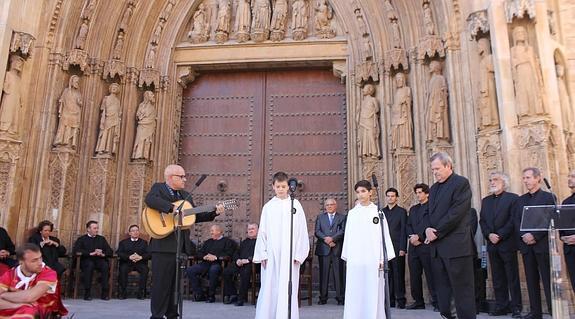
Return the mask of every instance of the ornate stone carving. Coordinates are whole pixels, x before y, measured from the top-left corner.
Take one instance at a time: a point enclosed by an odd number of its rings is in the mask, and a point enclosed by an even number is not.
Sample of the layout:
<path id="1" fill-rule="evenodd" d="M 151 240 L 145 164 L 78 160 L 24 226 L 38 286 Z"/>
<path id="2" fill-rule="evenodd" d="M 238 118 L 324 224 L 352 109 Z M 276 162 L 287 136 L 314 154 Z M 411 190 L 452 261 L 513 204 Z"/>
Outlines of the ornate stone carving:
<path id="1" fill-rule="evenodd" d="M 192 21 L 192 29 L 189 31 L 188 36 L 192 43 L 202 43 L 208 41 L 209 37 L 210 26 L 209 23 L 205 5 L 202 1 L 199 5 L 197 9 L 194 13 Z"/>
<path id="2" fill-rule="evenodd" d="M 360 31 L 360 35 L 364 36 L 369 34 L 369 32 L 363 16 L 363 14 L 360 7 L 358 3 L 354 8 L 354 12 L 356 17 L 356 22 Z"/>
<path id="3" fill-rule="evenodd" d="M 81 18 L 85 20 L 90 20 L 92 17 L 96 7 L 97 3 L 98 0 L 87 0 L 81 14 Z"/>
<path id="4" fill-rule="evenodd" d="M 362 37 L 362 56 L 364 61 L 369 61 L 373 59 L 373 49 L 371 44 L 371 40 L 369 36 L 369 35 Z"/>
<path id="5" fill-rule="evenodd" d="M 47 47 L 50 47 L 53 43 L 56 27 L 60 17 L 61 9 L 63 1 L 64 0 L 57 0 L 54 6 L 54 9 L 51 16 L 49 26 L 47 37 L 46 41 Z"/>
<path id="6" fill-rule="evenodd" d="M 344 84 L 346 80 L 347 76 L 347 63 L 344 61 L 334 61 L 332 64 L 333 73 L 336 77 L 340 78 L 341 83 Z"/>
<path id="7" fill-rule="evenodd" d="M 413 149 L 413 131 L 412 108 L 412 100 L 411 89 L 406 84 L 405 73 L 400 72 L 395 75 L 396 86 L 396 90 L 393 103 L 391 110 L 391 146 L 392 150 L 407 149 L 409 150 Z"/>
<path id="8" fill-rule="evenodd" d="M 399 193 L 402 194 L 399 204 L 404 207 L 408 207 L 412 203 L 411 198 L 408 194 L 412 194 L 413 190 L 413 186 L 417 183 L 416 176 L 416 161 L 415 154 L 412 152 L 399 151 L 401 152 L 394 154 L 395 173 L 395 177 L 397 184 L 399 187 Z"/>
<path id="9" fill-rule="evenodd" d="M 103 98 L 100 109 L 101 110 L 101 114 L 98 138 L 95 151 L 96 152 L 96 156 L 101 157 L 113 156 L 117 151 L 117 146 L 119 141 L 120 135 L 121 107 L 118 95 L 121 87 L 116 83 L 112 83 L 109 87 L 110 94 Z"/>
<path id="10" fill-rule="evenodd" d="M 377 63 L 369 61 L 356 65 L 355 74 L 360 83 L 363 83 L 371 81 L 375 82 L 379 81 L 379 67 Z"/>
<path id="11" fill-rule="evenodd" d="M 141 224 L 140 214 L 144 207 L 142 199 L 145 195 L 151 185 L 150 176 L 150 166 L 145 162 L 133 162 L 128 164 L 128 184 L 127 201 L 129 217 L 124 221 L 128 224 L 125 226 L 132 224 Z"/>
<path id="12" fill-rule="evenodd" d="M 525 17 L 525 13 L 530 19 L 534 19 L 536 15 L 535 6 L 535 0 L 506 0 L 505 6 L 505 10 L 508 24 L 512 22 L 514 17 L 521 19 Z"/>
<path id="13" fill-rule="evenodd" d="M 112 79 L 117 76 L 122 80 L 123 80 L 124 76 L 126 73 L 126 68 L 125 64 L 121 61 L 112 59 L 105 64 L 102 76 L 103 79 Z"/>
<path id="14" fill-rule="evenodd" d="M 2 100 L 0 106 L 0 136 L 6 138 L 15 139 L 19 139 L 19 128 L 20 124 L 19 117 L 22 111 L 21 77 L 21 73 L 24 62 L 24 60 L 21 56 L 14 54 L 10 54 L 10 70 L 6 72 L 2 91 Z"/>
<path id="15" fill-rule="evenodd" d="M 90 20 L 84 19 L 80 27 L 74 42 L 74 48 L 77 49 L 83 50 L 84 49 L 87 36 L 89 29 L 89 24 Z"/>
<path id="16" fill-rule="evenodd" d="M 482 38 L 478 40 L 479 55 L 481 59 L 480 62 L 479 87 L 478 109 L 480 117 L 480 129 L 493 126 L 498 126 L 499 122 L 497 103 L 497 98 L 495 78 L 495 73 L 491 51 L 490 42 L 488 38 Z"/>
<path id="17" fill-rule="evenodd" d="M 423 3 L 422 7 L 423 11 L 423 20 L 424 34 L 428 36 L 433 35 L 437 35 L 437 29 L 436 25 L 434 21 L 433 15 L 429 0 L 424 0 Z"/>
<path id="18" fill-rule="evenodd" d="M 393 48 L 400 49 L 402 48 L 402 40 L 401 33 L 398 21 L 398 18 L 395 12 L 396 11 L 392 11 L 388 12 L 388 18 L 392 32 L 392 44 Z"/>
<path id="19" fill-rule="evenodd" d="M 480 164 L 482 169 L 481 170 L 482 172 L 487 173 L 493 171 L 501 171 L 502 169 L 501 146 L 500 137 L 498 132 L 492 134 L 480 135 L 478 137 L 478 155 Z"/>
<path id="20" fill-rule="evenodd" d="M 63 150 L 67 149 L 72 150 L 76 150 L 78 145 L 78 137 L 80 130 L 81 110 L 82 104 L 83 106 L 82 96 L 79 90 L 79 77 L 73 74 L 70 78 L 68 87 L 64 89 L 59 101 L 58 113 L 59 119 L 58 126 L 53 145 L 56 150 Z"/>
<path id="21" fill-rule="evenodd" d="M 5 139 L 0 136 L 0 162 L 13 164 L 15 165 L 19 159 L 21 154 L 22 142 L 9 139 Z"/>
<path id="22" fill-rule="evenodd" d="M 150 68 L 146 68 L 146 69 L 141 70 L 139 74 L 139 79 L 138 83 L 139 87 L 150 86 L 154 85 L 152 86 L 158 87 L 160 83 L 160 73 L 158 70 Z"/>
<path id="23" fill-rule="evenodd" d="M 539 121 L 525 125 L 518 126 L 518 138 L 517 138 L 519 149 L 526 149 L 530 147 L 538 146 L 547 144 L 549 140 L 551 129 L 550 125 L 545 121 Z"/>
<path id="24" fill-rule="evenodd" d="M 27 58 L 31 55 L 33 46 L 35 39 L 32 35 L 24 32 L 19 32 L 13 31 L 12 36 L 10 47 L 10 53 L 18 53 L 19 50 L 21 57 Z"/>
<path id="25" fill-rule="evenodd" d="M 251 39 L 255 42 L 263 42 L 269 38 L 270 28 L 270 22 L 272 11 L 271 5 L 269 0 L 253 0 L 253 16 L 251 28 Z"/>
<path id="26" fill-rule="evenodd" d="M 273 11 L 271 23 L 271 32 L 270 39 L 273 41 L 280 41 L 284 39 L 287 24 L 288 10 L 288 5 L 287 0 L 277 0 L 273 8 Z"/>
<path id="27" fill-rule="evenodd" d="M 384 181 L 385 179 L 383 165 L 379 159 L 367 158 L 362 158 L 362 167 L 361 178 L 366 180 L 371 181 L 372 175 L 375 175 L 378 181 Z M 374 190 L 371 195 L 373 201 L 377 202 L 376 193 Z M 383 191 L 384 183 L 380 183 L 379 193 L 381 194 Z"/>
<path id="28" fill-rule="evenodd" d="M 487 10 L 482 10 L 471 13 L 467 19 L 468 25 L 468 31 L 471 40 L 475 40 L 477 36 L 480 32 L 485 34 L 489 32 L 489 23 L 487 15 Z"/>
<path id="29" fill-rule="evenodd" d="M 235 20 L 234 30 L 236 30 L 236 40 L 240 43 L 244 42 L 249 41 L 250 37 L 251 18 L 251 0 L 239 0 L 237 5 L 237 9 L 236 13 Z"/>
<path id="30" fill-rule="evenodd" d="M 175 0 L 168 0 L 165 7 L 164 8 L 160 14 L 159 19 L 165 23 L 170 15 L 175 3 Z"/>
<path id="31" fill-rule="evenodd" d="M 555 36 L 557 33 L 557 25 L 556 21 L 555 12 L 551 10 L 547 10 L 548 21 L 549 25 L 549 31 L 552 36 Z"/>
<path id="32" fill-rule="evenodd" d="M 375 87 L 371 84 L 365 84 L 362 90 L 363 99 L 356 119 L 358 131 L 358 139 L 357 141 L 359 148 L 358 154 L 362 157 L 377 159 L 381 158 L 380 143 L 380 135 L 379 112 L 380 112 L 379 103 L 375 97 Z"/>
<path id="33" fill-rule="evenodd" d="M 421 61 L 427 57 L 430 58 L 438 57 L 440 58 L 445 57 L 444 45 L 441 39 L 437 36 L 426 36 L 421 40 L 419 44 L 418 57 Z"/>
<path id="34" fill-rule="evenodd" d="M 331 25 L 334 14 L 332 7 L 329 4 L 327 0 L 319 0 L 316 6 L 315 11 L 315 16 L 314 23 L 316 34 L 318 38 L 330 39 L 336 36 L 335 30 L 333 29 Z"/>
<path id="35" fill-rule="evenodd" d="M 542 76 L 540 72 L 539 63 L 533 47 L 528 44 L 526 29 L 522 26 L 518 26 L 513 29 L 513 46 L 511 49 L 511 58 L 512 72 L 515 90 L 516 109 L 519 119 L 530 116 L 546 114 L 547 112 L 544 105 L 541 92 L 543 88 Z"/>
<path id="36" fill-rule="evenodd" d="M 409 70 L 409 65 L 406 51 L 403 49 L 390 49 L 392 50 L 387 50 L 385 55 L 386 59 L 384 61 L 384 67 L 387 72 L 389 72 L 394 69 L 397 70 L 401 69 L 405 70 Z"/>
<path id="37" fill-rule="evenodd" d="M 180 69 L 178 69 L 178 78 L 177 82 L 185 89 L 189 83 L 192 83 L 199 74 L 199 73 L 195 71 L 192 67 L 188 66 Z"/>
<path id="38" fill-rule="evenodd" d="M 137 68 L 133 67 L 126 67 L 126 76 L 125 78 L 127 83 L 134 85 L 138 85 L 141 87 L 144 85 L 150 85 L 154 83 L 154 80 L 147 76 L 143 78 L 140 78 L 140 72 Z M 159 71 L 158 73 L 158 78 L 159 76 Z M 146 81 L 151 81 L 149 82 Z"/>
<path id="39" fill-rule="evenodd" d="M 162 19 L 161 18 L 155 28 L 151 38 L 150 43 L 157 45 L 159 43 L 164 26 L 165 22 L 166 21 Z"/>
<path id="40" fill-rule="evenodd" d="M 435 60 L 430 62 L 429 68 L 432 75 L 429 83 L 426 101 L 427 137 L 427 142 L 441 142 L 439 141 L 449 142 L 450 138 L 449 116 L 448 107 L 448 89 L 446 80 L 442 73 L 442 67 L 440 62 Z"/>
<path id="41" fill-rule="evenodd" d="M 157 49 L 157 45 L 153 43 L 149 46 L 146 56 L 144 66 L 144 68 L 154 68 L 156 57 Z"/>
<path id="42" fill-rule="evenodd" d="M 129 0 L 123 13 L 122 18 L 119 25 L 119 30 L 126 31 L 130 22 L 133 12 L 135 8 L 135 1 L 133 0 Z"/>
<path id="43" fill-rule="evenodd" d="M 308 25 L 309 5 L 308 0 L 295 0 L 292 5 L 292 38 L 297 41 L 303 40 L 307 37 Z"/>
<path id="44" fill-rule="evenodd" d="M 137 123 L 136 134 L 134 142 L 134 145 L 131 157 L 134 160 L 151 160 L 153 139 L 154 137 L 156 127 L 157 113 L 155 106 L 155 94 L 151 91 L 144 91 L 144 100 L 138 107 L 136 115 Z"/>
<path id="45" fill-rule="evenodd" d="M 574 130 L 574 118 L 573 109 L 569 92 L 566 84 L 565 73 L 565 67 L 561 64 L 556 64 L 556 70 L 558 90 L 560 102 L 562 118 L 563 130 L 566 131 L 570 131 L 570 132 Z"/>
<path id="46" fill-rule="evenodd" d="M 123 31 L 119 31 L 112 51 L 112 59 L 115 59 L 120 60 L 122 55 L 124 43 L 124 33 Z"/>
<path id="47" fill-rule="evenodd" d="M 231 5 L 230 0 L 218 0 L 217 20 L 216 29 L 216 42 L 221 44 L 227 41 L 229 37 L 230 29 L 231 9 Z"/>
<path id="48" fill-rule="evenodd" d="M 87 52 L 83 50 L 77 49 L 72 49 L 68 54 L 62 66 L 63 70 L 68 71 L 70 66 L 75 65 L 79 67 L 82 72 L 86 73 L 90 72 L 89 63 L 89 57 Z"/>

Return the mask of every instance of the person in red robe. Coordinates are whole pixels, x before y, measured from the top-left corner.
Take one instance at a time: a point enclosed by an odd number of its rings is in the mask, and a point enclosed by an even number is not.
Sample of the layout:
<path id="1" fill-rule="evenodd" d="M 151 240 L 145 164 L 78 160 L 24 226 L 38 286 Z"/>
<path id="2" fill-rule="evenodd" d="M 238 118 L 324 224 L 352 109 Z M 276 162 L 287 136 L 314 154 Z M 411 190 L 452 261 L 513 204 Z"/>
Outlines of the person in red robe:
<path id="1" fill-rule="evenodd" d="M 16 255 L 19 262 L 18 266 L 3 274 L 0 278 L 0 319 L 7 318 L 49 318 L 53 315 L 65 316 L 68 312 L 61 302 L 57 273 L 43 263 L 41 250 L 36 244 L 28 243 L 23 245 L 16 250 Z"/>

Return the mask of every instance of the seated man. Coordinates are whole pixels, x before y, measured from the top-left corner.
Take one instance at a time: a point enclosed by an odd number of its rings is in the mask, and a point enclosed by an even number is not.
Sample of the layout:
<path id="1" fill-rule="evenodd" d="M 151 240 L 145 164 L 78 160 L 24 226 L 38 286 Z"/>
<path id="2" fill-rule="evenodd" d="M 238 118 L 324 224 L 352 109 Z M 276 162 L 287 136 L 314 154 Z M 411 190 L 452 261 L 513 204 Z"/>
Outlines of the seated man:
<path id="1" fill-rule="evenodd" d="M 7 271 L 11 268 L 16 266 L 18 264 L 16 260 L 10 258 L 10 255 L 13 255 L 15 251 L 15 247 L 12 241 L 7 232 L 4 228 L 0 227 L 0 275 Z"/>
<path id="2" fill-rule="evenodd" d="M 247 299 L 247 293 L 250 285 L 252 270 L 252 261 L 254 253 L 258 230 L 258 224 L 248 224 L 247 229 L 247 238 L 241 242 L 239 249 L 236 252 L 229 267 L 226 267 L 223 272 L 224 284 L 224 304 L 230 304 L 235 302 L 235 306 L 242 306 Z M 234 280 L 238 272 L 240 275 L 240 282 L 239 297 Z"/>
<path id="3" fill-rule="evenodd" d="M 128 272 L 136 270 L 139 274 L 139 288 L 137 298 L 141 300 L 145 298 L 145 293 L 148 275 L 148 261 L 150 258 L 148 251 L 148 244 L 146 240 L 139 238 L 140 234 L 139 227 L 138 225 L 131 225 L 129 228 L 129 238 L 120 241 L 117 253 L 119 260 L 119 278 L 118 276 L 120 290 L 118 296 L 119 299 L 126 299 L 126 290 L 128 279 Z"/>
<path id="4" fill-rule="evenodd" d="M 39 223 L 37 230 L 28 240 L 29 243 L 33 243 L 41 247 L 42 256 L 44 263 L 57 272 L 59 279 L 66 269 L 59 261 L 58 258 L 66 256 L 66 248 L 62 245 L 57 237 L 51 236 L 54 227 L 53 223 L 47 220 L 44 220 Z"/>
<path id="5" fill-rule="evenodd" d="M 0 318 L 45 318 L 50 315 L 55 314 L 62 316 L 67 315 L 68 312 L 61 302 L 57 281 L 57 273 L 44 264 L 42 260 L 42 253 L 37 245 L 30 243 L 25 243 L 15 252 L 20 265 L 10 270 L 0 277 Z"/>
<path id="6" fill-rule="evenodd" d="M 220 262 L 222 259 L 229 258 L 234 254 L 236 244 L 228 238 L 223 236 L 223 230 L 221 226 L 216 224 L 210 228 L 210 232 L 211 238 L 206 241 L 198 251 L 197 257 L 203 261 L 192 266 L 187 269 L 187 274 L 190 280 L 191 288 L 194 293 L 196 301 L 206 301 L 210 303 L 215 302 L 215 292 L 222 269 Z M 204 295 L 200 282 L 200 276 L 208 272 L 209 284 L 209 295 L 207 299 Z"/>
<path id="7" fill-rule="evenodd" d="M 80 265 L 82 275 L 82 279 L 84 290 L 84 300 L 91 300 L 91 290 L 92 278 L 94 270 L 98 270 L 101 274 L 102 286 L 101 299 L 105 300 L 109 300 L 109 265 L 108 258 L 112 256 L 113 252 L 106 239 L 102 236 L 98 235 L 99 227 L 97 221 L 89 221 L 86 225 L 87 234 L 78 238 L 74 245 L 74 255 L 81 254 Z"/>

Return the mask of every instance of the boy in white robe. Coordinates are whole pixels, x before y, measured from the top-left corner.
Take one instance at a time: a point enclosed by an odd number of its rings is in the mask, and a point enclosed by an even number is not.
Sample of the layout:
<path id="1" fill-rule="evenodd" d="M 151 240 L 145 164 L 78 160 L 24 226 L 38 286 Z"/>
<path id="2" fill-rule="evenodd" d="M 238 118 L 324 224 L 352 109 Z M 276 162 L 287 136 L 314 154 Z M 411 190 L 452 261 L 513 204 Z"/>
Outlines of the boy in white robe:
<path id="1" fill-rule="evenodd" d="M 383 269 L 383 249 L 381 223 L 383 223 L 385 235 L 385 241 L 388 260 L 395 259 L 395 255 L 386 219 L 380 220 L 377 208 L 370 200 L 371 183 L 363 179 L 354 186 L 358 200 L 358 204 L 348 212 L 346 228 L 341 258 L 347 261 L 344 319 L 380 319 L 385 318 L 385 279 Z"/>
<path id="2" fill-rule="evenodd" d="M 273 188 L 276 195 L 263 206 L 259 231 L 254 252 L 253 263 L 262 263 L 261 272 L 261 285 L 256 308 L 256 319 L 288 319 L 288 298 L 290 234 L 291 200 L 288 194 L 288 176 L 282 172 L 277 172 L 273 178 Z M 293 215 L 293 237 L 292 292 L 291 305 L 292 319 L 299 319 L 298 304 L 298 294 L 300 266 L 308 256 L 310 247 L 306 220 L 303 208 L 296 198 L 293 205 L 297 212 Z"/>

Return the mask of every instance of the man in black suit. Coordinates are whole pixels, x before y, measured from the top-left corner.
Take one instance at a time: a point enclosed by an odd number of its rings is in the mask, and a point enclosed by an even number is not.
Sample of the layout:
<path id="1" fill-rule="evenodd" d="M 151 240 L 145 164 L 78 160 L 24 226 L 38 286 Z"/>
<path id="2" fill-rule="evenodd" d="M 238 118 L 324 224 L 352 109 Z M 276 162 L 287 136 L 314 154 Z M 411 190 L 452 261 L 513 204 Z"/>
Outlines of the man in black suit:
<path id="1" fill-rule="evenodd" d="M 566 231 L 560 231 L 561 239 L 564 243 L 563 247 L 564 251 L 565 259 L 572 287 L 575 292 L 575 231 L 571 230 Z M 568 186 L 571 190 L 572 194 L 561 203 L 564 205 L 575 205 L 575 170 L 570 172 L 568 179 Z"/>
<path id="2" fill-rule="evenodd" d="M 247 238 L 241 241 L 239 249 L 235 253 L 229 266 L 225 268 L 223 272 L 224 284 L 224 304 L 228 304 L 235 303 L 236 306 L 243 306 L 247 299 L 247 293 L 251 283 L 252 265 L 256 265 L 256 272 L 259 268 L 260 264 L 254 264 L 252 263 L 258 231 L 258 224 L 252 223 L 247 225 Z M 237 274 L 240 274 L 239 295 L 234 282 Z"/>
<path id="3" fill-rule="evenodd" d="M 346 216 L 337 212 L 337 201 L 333 198 L 329 198 L 324 201 L 324 205 L 326 212 L 318 215 L 315 224 L 315 235 L 317 239 L 315 253 L 318 257 L 319 262 L 320 280 L 320 295 L 318 304 L 322 305 L 327 303 L 328 295 L 328 288 L 331 268 L 333 270 L 334 280 L 334 284 L 336 291 L 336 299 L 339 305 L 343 305 L 344 301 L 343 272 L 343 260 L 341 259 L 342 247 L 344 236 Z"/>
<path id="4" fill-rule="evenodd" d="M 152 266 L 151 319 L 169 318 L 178 318 L 178 313 L 177 305 L 174 299 L 174 295 L 176 259 L 176 247 L 177 239 L 174 232 L 167 237 L 160 239 L 151 239 L 148 249 L 152 257 Z M 184 190 L 186 179 L 186 174 L 183 168 L 178 165 L 168 165 L 164 172 L 165 183 L 155 183 L 145 198 L 145 202 L 148 207 L 152 208 L 164 213 L 172 213 L 176 210 L 178 205 L 172 203 L 177 201 L 187 199 L 193 206 L 193 201 L 190 196 L 188 199 L 189 193 Z M 195 223 L 214 220 L 217 215 L 224 211 L 223 205 L 218 205 L 216 210 L 212 212 L 197 214 Z M 182 232 L 183 251 L 187 252 L 191 250 L 191 242 L 189 239 L 189 231 L 186 230 Z"/>
<path id="5" fill-rule="evenodd" d="M 538 319 L 542 318 L 542 310 L 540 288 L 539 282 L 541 277 L 548 306 L 551 313 L 550 278 L 550 272 L 549 249 L 547 231 L 529 232 L 520 230 L 524 206 L 547 205 L 554 205 L 554 198 L 552 194 L 541 190 L 541 173 L 539 169 L 534 167 L 524 168 L 522 177 L 523 183 L 528 192 L 518 198 L 515 206 L 514 219 L 515 219 L 516 237 L 519 241 L 519 248 L 523 258 L 530 305 L 530 313 L 523 317 L 526 319 Z"/>
<path id="6" fill-rule="evenodd" d="M 482 199 L 480 215 L 480 224 L 483 236 L 487 242 L 487 250 L 491 267 L 493 287 L 496 301 L 496 309 L 489 315 L 496 316 L 504 316 L 511 310 L 513 318 L 519 318 L 521 314 L 522 303 L 518 271 L 517 250 L 517 242 L 515 237 L 513 212 L 514 206 L 519 196 L 506 191 L 509 186 L 509 177 L 501 172 L 492 172 L 489 178 L 489 190 L 491 194 Z"/>
<path id="7" fill-rule="evenodd" d="M 230 260 L 234 254 L 237 247 L 235 242 L 228 238 L 223 236 L 223 228 L 216 224 L 211 226 L 210 231 L 211 238 L 205 241 L 202 246 L 198 249 L 197 258 L 202 261 L 195 264 L 187 269 L 187 274 L 189 278 L 191 288 L 194 292 L 196 301 L 207 301 L 209 304 L 215 302 L 215 291 L 217 287 L 219 277 L 222 271 L 221 261 L 226 259 Z M 207 273 L 208 274 L 209 284 L 209 291 L 207 299 L 204 296 L 199 277 Z"/>
<path id="8" fill-rule="evenodd" d="M 118 299 L 126 299 L 126 291 L 128 280 L 128 273 L 131 271 L 137 271 L 139 274 L 139 287 L 137 295 L 137 298 L 141 300 L 145 298 L 147 280 L 149 270 L 148 265 L 148 261 L 150 258 L 148 251 L 148 244 L 146 240 L 140 238 L 139 225 L 131 225 L 129 228 L 129 235 L 130 237 L 120 241 L 117 252 L 119 260 L 119 274 L 118 278 L 119 284 L 119 288 Z"/>
<path id="9" fill-rule="evenodd" d="M 390 188 L 385 191 L 386 196 L 387 206 L 382 209 L 387 220 L 390 235 L 395 252 L 396 257 L 389 262 L 389 281 L 390 303 L 392 308 L 397 304 L 398 309 L 404 309 L 406 305 L 405 290 L 405 257 L 407 249 L 407 236 L 406 232 L 407 216 L 407 211 L 403 208 L 397 205 L 399 195 L 397 189 Z"/>
<path id="10" fill-rule="evenodd" d="M 430 157 L 431 169 L 436 181 L 430 190 L 428 214 L 429 226 L 420 237 L 425 236 L 425 243 L 430 244 L 434 282 L 437 290 L 438 304 L 441 315 L 447 318 L 454 318 L 451 309 L 451 299 L 454 298 L 456 310 L 458 318 L 472 319 L 476 318 L 473 266 L 473 259 L 474 253 L 470 228 L 471 189 L 467 179 L 453 172 L 453 161 L 447 153 L 439 152 Z"/>
<path id="11" fill-rule="evenodd" d="M 407 306 L 406 309 L 425 309 L 425 305 L 423 295 L 423 287 L 422 276 L 424 271 L 429 292 L 432 298 L 432 303 L 434 311 L 438 311 L 437 304 L 437 298 L 434 286 L 429 245 L 423 244 L 423 240 L 418 234 L 424 233 L 426 228 L 428 227 L 428 223 L 424 218 L 428 208 L 429 188 L 427 184 L 422 183 L 414 185 L 414 191 L 419 203 L 410 208 L 406 226 L 406 232 L 409 238 L 408 257 L 408 261 L 410 273 L 410 281 L 411 293 L 414 303 Z"/>
<path id="12" fill-rule="evenodd" d="M 4 228 L 0 227 L 0 264 L 3 264 L 7 270 L 18 265 L 18 262 L 14 259 L 10 258 L 10 255 L 15 255 L 15 246 L 8 233 Z"/>
<path id="13" fill-rule="evenodd" d="M 94 270 L 98 270 L 101 274 L 101 284 L 102 286 L 101 299 L 105 300 L 109 300 L 109 265 L 108 258 L 113 256 L 113 252 L 106 239 L 102 236 L 98 235 L 99 230 L 99 226 L 98 222 L 92 220 L 86 223 L 87 233 L 76 240 L 73 250 L 74 255 L 81 254 L 80 265 L 84 290 L 84 300 L 91 300 L 91 287 L 93 274 Z"/>

